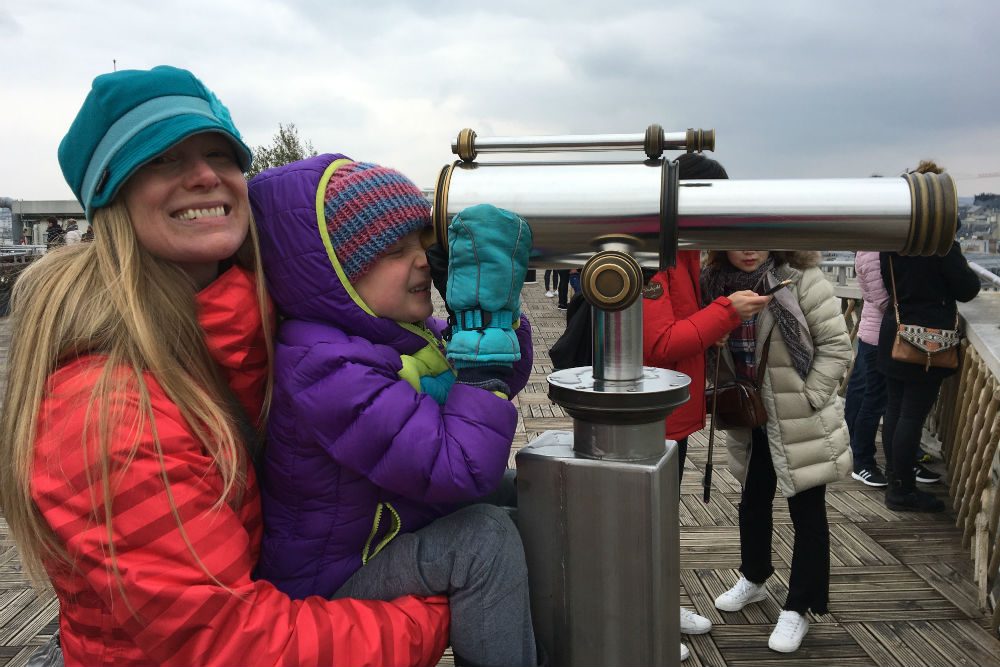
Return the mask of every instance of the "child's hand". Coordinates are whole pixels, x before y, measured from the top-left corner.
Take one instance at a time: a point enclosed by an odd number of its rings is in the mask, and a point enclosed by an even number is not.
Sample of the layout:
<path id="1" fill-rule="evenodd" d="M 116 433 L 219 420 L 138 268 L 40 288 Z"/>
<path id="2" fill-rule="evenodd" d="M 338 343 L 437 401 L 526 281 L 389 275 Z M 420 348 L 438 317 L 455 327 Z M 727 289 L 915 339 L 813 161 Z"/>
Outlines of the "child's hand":
<path id="1" fill-rule="evenodd" d="M 426 249 L 426 255 L 429 267 L 432 282 L 436 290 L 444 301 L 448 316 L 449 324 L 453 324 L 455 319 L 453 312 L 447 301 L 448 257 L 443 247 L 440 243 L 435 243 Z"/>
<path id="2" fill-rule="evenodd" d="M 520 358 L 520 347 L 512 328 L 520 315 L 520 294 L 525 276 L 532 243 L 531 229 L 517 214 L 488 205 L 478 205 L 466 209 L 456 215 L 448 230 L 449 247 L 447 293 L 446 300 L 455 313 L 452 338 L 447 351 L 449 360 L 458 368 L 486 364 L 512 364 Z"/>
<path id="3" fill-rule="evenodd" d="M 447 292 L 448 257 L 443 247 L 440 243 L 435 243 L 426 249 L 426 254 L 433 285 L 441 297 L 446 300 Z"/>

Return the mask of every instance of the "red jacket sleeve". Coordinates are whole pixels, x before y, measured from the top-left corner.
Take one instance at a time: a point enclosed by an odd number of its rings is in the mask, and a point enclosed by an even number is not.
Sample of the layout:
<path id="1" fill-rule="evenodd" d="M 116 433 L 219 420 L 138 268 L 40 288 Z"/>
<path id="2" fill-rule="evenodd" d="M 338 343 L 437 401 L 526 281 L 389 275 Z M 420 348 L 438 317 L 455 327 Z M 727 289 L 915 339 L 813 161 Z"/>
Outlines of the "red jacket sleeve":
<path id="1" fill-rule="evenodd" d="M 63 628 L 101 628 L 110 638 L 131 640 L 150 662 L 161 665 L 346 665 L 435 665 L 447 644 L 449 616 L 446 598 L 404 598 L 391 602 L 344 600 L 329 601 L 316 596 L 295 602 L 267 582 L 250 579 L 259 548 L 261 520 L 258 492 L 251 470 L 249 487 L 240 502 L 217 505 L 221 481 L 210 458 L 198 445 L 175 407 L 152 382 L 150 388 L 163 462 L 146 423 L 134 453 L 128 443 L 136 442 L 132 425 L 138 402 L 131 400 L 123 406 L 111 439 L 112 481 L 112 545 L 121 579 L 119 586 L 111 568 L 108 532 L 103 512 L 93 513 L 94 502 L 101 508 L 104 497 L 97 465 L 87 465 L 95 460 L 96 443 L 81 446 L 86 402 L 66 399 L 75 392 L 54 391 L 44 403 L 39 426 L 32 491 L 37 507 L 66 549 L 74 567 L 70 573 L 57 569 L 53 581 L 60 598 Z M 67 664 L 99 661 L 92 651 L 101 644 L 71 634 L 63 638 Z M 168 499 L 163 478 L 168 479 L 172 506 Z"/>
<path id="2" fill-rule="evenodd" d="M 664 272 L 651 279 L 660 283 L 664 291 L 659 298 L 643 300 L 643 351 L 644 363 L 651 366 L 672 367 L 677 361 L 700 354 L 740 324 L 738 315 L 727 297 L 719 297 L 708 305 L 685 318 L 677 319 Z"/>

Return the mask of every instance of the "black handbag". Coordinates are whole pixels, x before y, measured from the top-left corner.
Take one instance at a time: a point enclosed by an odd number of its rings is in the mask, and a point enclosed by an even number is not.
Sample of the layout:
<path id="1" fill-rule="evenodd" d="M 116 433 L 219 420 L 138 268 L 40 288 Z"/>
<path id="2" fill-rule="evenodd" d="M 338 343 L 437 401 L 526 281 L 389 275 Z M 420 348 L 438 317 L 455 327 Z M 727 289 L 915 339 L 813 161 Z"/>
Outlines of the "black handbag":
<path id="1" fill-rule="evenodd" d="M 549 356 L 552 361 L 554 370 L 584 366 L 590 366 L 592 362 L 592 334 L 591 317 L 592 307 L 585 299 L 583 294 L 576 294 L 568 304 L 566 329 L 549 351 Z"/>

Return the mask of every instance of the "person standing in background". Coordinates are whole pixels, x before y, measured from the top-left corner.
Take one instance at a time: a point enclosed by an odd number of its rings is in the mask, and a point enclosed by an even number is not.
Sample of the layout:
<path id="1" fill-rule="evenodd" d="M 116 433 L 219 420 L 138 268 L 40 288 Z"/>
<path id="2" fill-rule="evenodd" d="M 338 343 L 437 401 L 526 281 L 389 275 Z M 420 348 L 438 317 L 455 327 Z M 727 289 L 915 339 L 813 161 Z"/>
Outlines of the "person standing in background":
<path id="1" fill-rule="evenodd" d="M 768 290 L 790 280 L 790 284 L 776 291 L 766 309 L 739 324 L 721 350 L 720 385 L 738 377 L 761 384 L 758 389 L 768 417 L 763 427 L 726 429 L 726 440 L 731 472 L 742 484 L 739 512 L 741 576 L 734 586 L 716 599 L 715 606 L 724 612 L 736 612 L 767 597 L 766 581 L 776 572 L 772 564 L 773 514 L 776 489 L 785 497 L 795 530 L 787 595 L 767 645 L 771 650 L 789 654 L 799 648 L 809 629 L 807 613 L 824 614 L 828 612 L 830 573 L 830 539 L 825 500 L 826 485 L 847 477 L 852 469 L 849 437 L 843 415 L 843 403 L 836 392 L 853 354 L 851 343 L 834 289 L 819 268 L 819 252 L 746 251 L 710 251 L 702 275 L 703 300 L 713 299 L 738 289 Z"/>
<path id="2" fill-rule="evenodd" d="M 875 441 L 879 424 L 884 414 L 886 401 L 885 380 L 876 364 L 879 332 L 884 312 L 889 302 L 889 296 L 883 283 L 879 263 L 879 252 L 856 252 L 855 263 L 856 276 L 863 302 L 857 337 L 857 352 L 853 369 L 848 384 L 845 403 L 845 420 L 848 426 L 853 457 L 853 478 L 869 486 L 886 487 L 887 479 L 875 461 L 876 450 Z"/>
<path id="3" fill-rule="evenodd" d="M 721 340 L 744 319 L 750 318 L 766 306 L 771 298 L 746 290 L 720 296 L 703 307 L 701 301 L 699 250 L 678 250 L 676 266 L 655 273 L 647 282 L 643 294 L 643 332 L 644 364 L 679 371 L 691 377 L 689 401 L 679 407 L 668 416 L 665 423 L 665 437 L 678 443 L 679 484 L 683 477 L 688 437 L 705 426 L 705 350 Z M 679 176 L 683 180 L 727 179 L 728 175 L 720 163 L 698 153 L 689 153 L 678 157 Z M 683 634 L 701 634 L 709 632 L 712 626 L 710 620 L 685 607 L 680 607 L 680 627 Z M 688 654 L 688 648 L 681 644 L 682 661 Z"/>
<path id="4" fill-rule="evenodd" d="M 65 231 L 65 241 L 66 245 L 74 245 L 80 243 L 82 239 L 82 236 L 78 228 L 77 220 L 73 219 L 68 219 Z"/>
<path id="5" fill-rule="evenodd" d="M 63 229 L 56 218 L 51 216 L 47 218 L 48 226 L 46 230 L 46 243 L 48 248 L 52 248 L 58 246 L 65 245 L 65 233 Z"/>
<path id="6" fill-rule="evenodd" d="M 888 288 L 893 307 L 887 308 L 880 327 L 877 355 L 878 368 L 886 378 L 887 400 L 883 429 L 883 443 L 887 461 L 888 485 L 885 501 L 887 508 L 897 511 L 940 512 L 945 511 L 945 504 L 932 494 L 916 488 L 915 483 L 920 470 L 917 463 L 923 423 L 936 401 L 942 381 L 955 373 L 956 369 L 932 367 L 892 359 L 892 348 L 898 334 L 898 323 L 946 330 L 958 327 L 957 302 L 969 302 L 980 292 L 980 280 L 963 256 L 958 242 L 954 241 L 946 256 L 915 257 L 903 256 L 893 252 L 881 252 L 879 257 L 882 280 Z M 932 161 L 923 161 L 912 173 L 942 173 L 942 169 Z"/>

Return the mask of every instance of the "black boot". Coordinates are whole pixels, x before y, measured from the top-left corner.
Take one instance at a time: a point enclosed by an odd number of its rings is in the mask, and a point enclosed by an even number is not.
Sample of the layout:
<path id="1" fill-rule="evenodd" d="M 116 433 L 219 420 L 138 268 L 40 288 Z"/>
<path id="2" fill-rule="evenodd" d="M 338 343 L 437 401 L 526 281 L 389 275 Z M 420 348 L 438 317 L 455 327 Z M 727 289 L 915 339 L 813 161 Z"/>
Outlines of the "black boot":
<path id="1" fill-rule="evenodd" d="M 943 502 L 933 495 L 916 488 L 915 481 L 911 472 L 907 479 L 901 479 L 893 472 L 889 472 L 888 487 L 886 492 L 885 501 L 887 508 L 896 511 L 907 511 L 931 513 L 945 512 L 945 506 Z"/>

